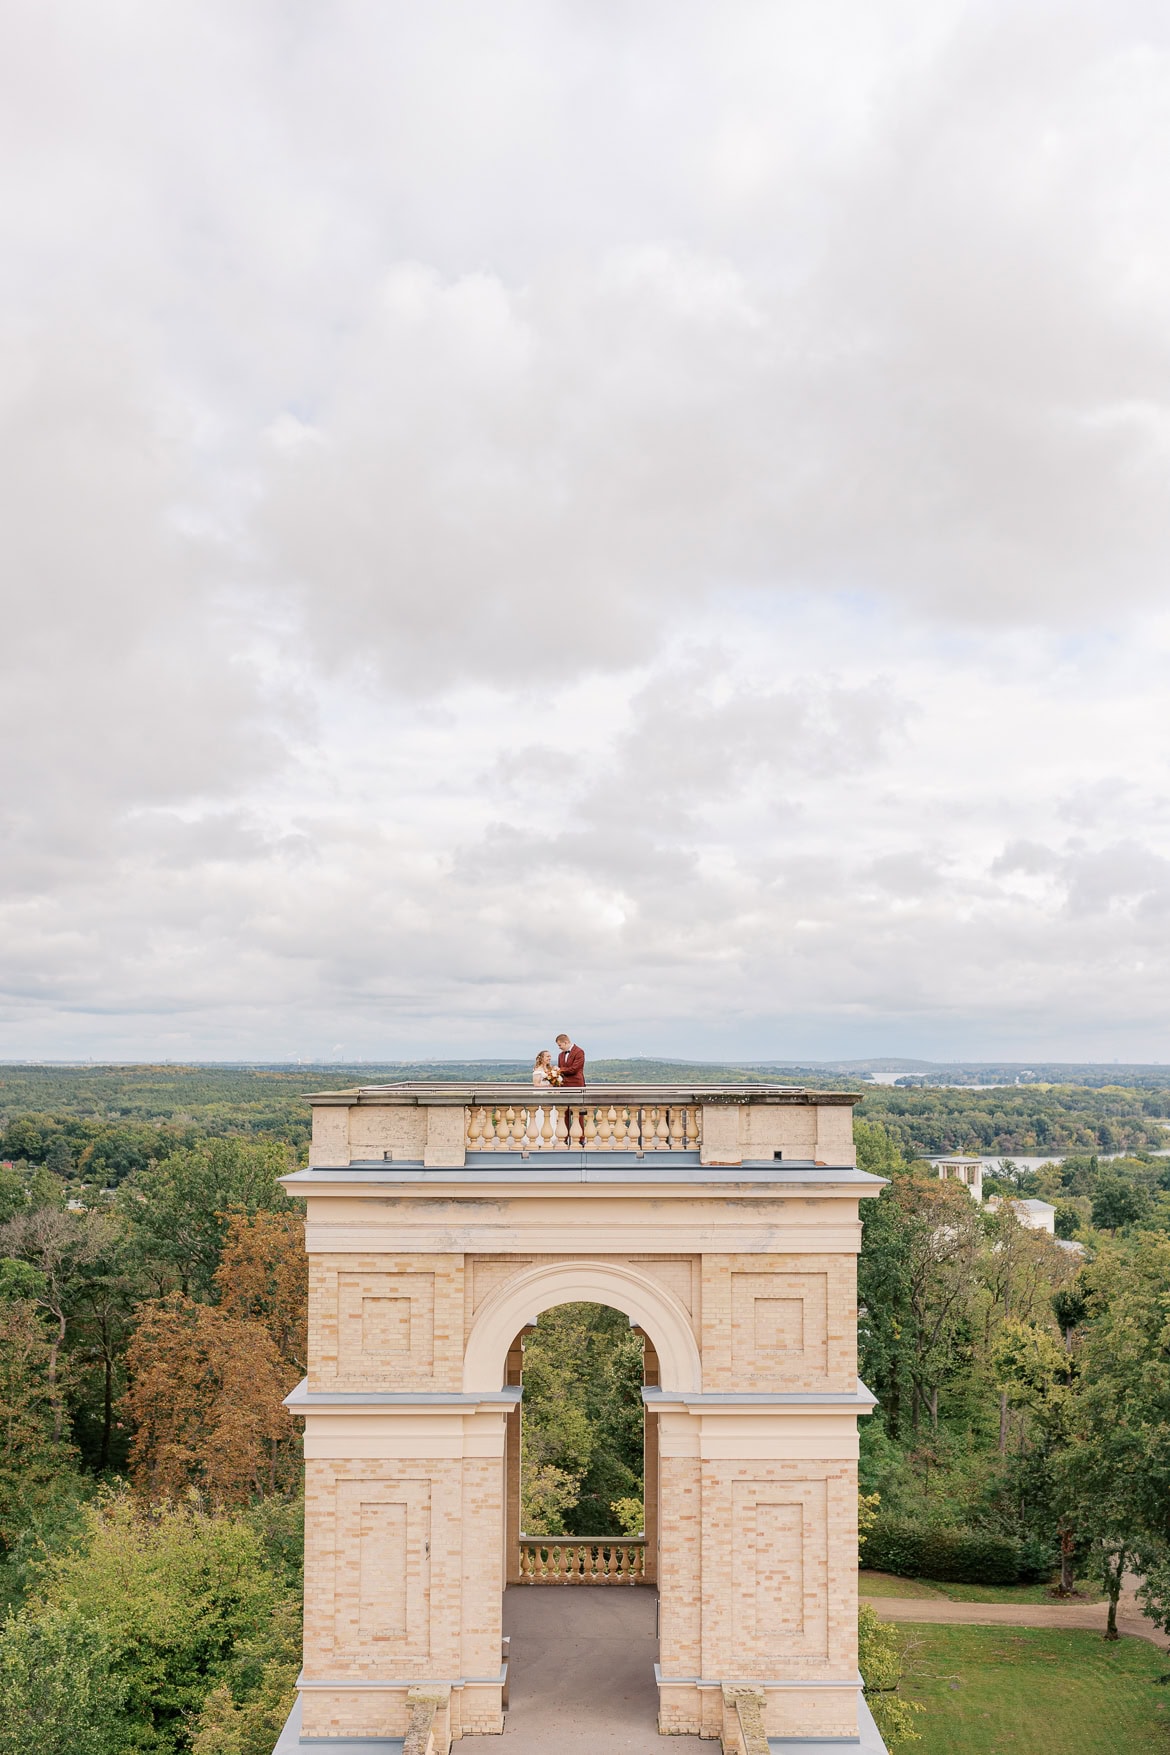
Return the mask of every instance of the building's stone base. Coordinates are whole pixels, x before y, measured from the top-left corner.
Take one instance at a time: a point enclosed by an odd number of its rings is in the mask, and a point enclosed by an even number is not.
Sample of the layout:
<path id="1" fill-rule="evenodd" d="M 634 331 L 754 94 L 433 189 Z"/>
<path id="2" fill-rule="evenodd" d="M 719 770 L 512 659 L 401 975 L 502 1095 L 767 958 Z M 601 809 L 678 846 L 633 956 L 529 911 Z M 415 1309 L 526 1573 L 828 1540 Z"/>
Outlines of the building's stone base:
<path id="1" fill-rule="evenodd" d="M 309 1739 L 302 1735 L 302 1714 L 301 1701 L 298 1697 L 285 1724 L 274 1750 L 274 1755 L 309 1755 L 312 1750 L 320 1750 L 323 1755 L 403 1755 L 404 1741 L 403 1736 L 355 1739 L 344 1737 L 331 1738 L 326 1749 L 322 1741 Z"/>
<path id="2" fill-rule="evenodd" d="M 409 1733 L 412 1700 L 417 1693 L 434 1691 L 437 1685 L 450 1698 L 436 1722 L 436 1742 L 444 1747 L 466 1735 L 499 1735 L 504 1729 L 501 1682 L 469 1681 L 450 1685 L 404 1680 L 400 1685 L 365 1688 L 359 1686 L 331 1688 L 310 1686 L 303 1688 L 296 1711 L 297 1741 L 279 1745 L 280 1755 L 288 1755 L 303 1744 L 326 1740 L 339 1751 L 347 1740 L 361 1739 L 366 1755 L 380 1755 L 379 1749 L 370 1747 L 370 1740 L 389 1739 L 388 1749 Z"/>
<path id="3" fill-rule="evenodd" d="M 731 1702 L 745 1687 L 758 1701 L 759 1733 L 772 1748 L 790 1749 L 798 1753 L 806 1747 L 828 1752 L 835 1749 L 859 1751 L 863 1755 L 885 1750 L 859 1688 L 853 1683 L 809 1685 L 724 1684 L 714 1681 L 672 1681 L 659 1677 L 658 1730 L 663 1735 L 697 1735 L 703 1739 L 719 1740 L 728 1755 L 755 1755 L 743 1749 L 740 1727 Z"/>
<path id="4" fill-rule="evenodd" d="M 855 1738 L 827 1739 L 815 1737 L 800 1737 L 768 1736 L 769 1755 L 888 1755 L 888 1751 L 863 1696 L 859 1690 L 857 1710 L 858 1728 Z"/>

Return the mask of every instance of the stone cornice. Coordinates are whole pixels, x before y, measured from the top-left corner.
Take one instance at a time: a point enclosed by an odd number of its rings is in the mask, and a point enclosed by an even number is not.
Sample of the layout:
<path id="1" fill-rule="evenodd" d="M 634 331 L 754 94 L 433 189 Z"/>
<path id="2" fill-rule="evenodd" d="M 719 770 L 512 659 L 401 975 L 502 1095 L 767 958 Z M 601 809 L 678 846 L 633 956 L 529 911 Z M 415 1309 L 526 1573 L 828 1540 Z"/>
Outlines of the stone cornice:
<path id="1" fill-rule="evenodd" d="M 852 1106 L 862 1100 L 862 1093 L 814 1090 L 803 1087 L 774 1085 L 676 1085 L 591 1083 L 576 1087 L 538 1087 L 517 1083 L 494 1082 L 457 1084 L 418 1082 L 346 1089 L 307 1094 L 304 1099 L 315 1107 L 350 1107 L 361 1105 L 426 1107 L 481 1106 L 486 1104 L 546 1102 L 641 1103 L 671 1103 L 760 1105 Z"/>

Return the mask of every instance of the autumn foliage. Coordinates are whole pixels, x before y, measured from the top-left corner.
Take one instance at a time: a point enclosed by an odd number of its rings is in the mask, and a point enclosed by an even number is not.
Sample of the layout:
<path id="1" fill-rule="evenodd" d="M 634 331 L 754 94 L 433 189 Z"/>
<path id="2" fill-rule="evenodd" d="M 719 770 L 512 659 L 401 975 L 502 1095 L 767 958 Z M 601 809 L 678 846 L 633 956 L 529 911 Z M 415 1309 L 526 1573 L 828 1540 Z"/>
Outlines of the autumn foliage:
<path id="1" fill-rule="evenodd" d="M 266 1329 L 280 1357 L 304 1375 L 307 1355 L 307 1259 L 304 1243 L 304 1220 L 299 1210 L 230 1214 L 222 1257 L 215 1276 L 220 1308 L 238 1318 L 259 1323 Z"/>
<path id="2" fill-rule="evenodd" d="M 152 1498 L 178 1495 L 194 1485 L 214 1504 L 239 1504 L 294 1480 L 299 1463 L 295 1425 L 281 1402 L 304 1371 L 307 1287 L 301 1220 L 297 1213 L 263 1212 L 230 1214 L 224 1251 L 215 1278 L 218 1304 L 204 1305 L 178 1293 L 147 1304 L 126 1358 L 130 1381 L 123 1408 L 135 1429 L 129 1460 L 134 1485 Z"/>

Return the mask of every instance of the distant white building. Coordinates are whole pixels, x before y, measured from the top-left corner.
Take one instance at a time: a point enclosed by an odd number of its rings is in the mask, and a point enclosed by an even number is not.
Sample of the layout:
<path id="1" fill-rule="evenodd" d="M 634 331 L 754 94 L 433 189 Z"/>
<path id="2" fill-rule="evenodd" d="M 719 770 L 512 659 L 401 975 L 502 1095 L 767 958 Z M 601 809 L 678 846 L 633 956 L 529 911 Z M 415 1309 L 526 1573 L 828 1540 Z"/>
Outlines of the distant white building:
<path id="1" fill-rule="evenodd" d="M 995 1212 L 1003 1206 L 1009 1207 L 1019 1222 L 1029 1228 L 1055 1235 L 1055 1208 L 1052 1204 L 1035 1198 L 1023 1199 L 1010 1198 L 1005 1200 L 993 1195 L 986 1203 L 989 1211 Z"/>
<path id="2" fill-rule="evenodd" d="M 940 1179 L 954 1179 L 964 1183 L 975 1202 L 982 1202 L 983 1162 L 980 1158 L 962 1155 L 932 1159 L 936 1166 Z"/>

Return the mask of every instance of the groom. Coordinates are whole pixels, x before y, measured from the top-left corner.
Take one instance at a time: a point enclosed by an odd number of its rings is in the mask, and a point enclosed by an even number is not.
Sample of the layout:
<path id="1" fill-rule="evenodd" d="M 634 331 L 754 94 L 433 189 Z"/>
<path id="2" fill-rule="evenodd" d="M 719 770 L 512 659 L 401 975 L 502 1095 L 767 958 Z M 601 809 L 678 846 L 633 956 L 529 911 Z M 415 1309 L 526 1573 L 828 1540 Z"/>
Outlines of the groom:
<path id="1" fill-rule="evenodd" d="M 562 1033 L 555 1038 L 558 1049 L 558 1068 L 561 1074 L 561 1084 L 567 1086 L 584 1087 L 586 1083 L 585 1074 L 585 1055 L 584 1050 L 573 1044 L 570 1037 Z"/>
<path id="2" fill-rule="evenodd" d="M 584 1087 L 586 1083 L 585 1074 L 585 1053 L 580 1047 L 575 1045 L 567 1034 L 562 1033 L 555 1038 L 558 1050 L 558 1067 L 561 1087 Z M 573 1110 L 566 1108 L 565 1117 L 568 1144 L 572 1144 Z M 585 1112 L 579 1111 L 582 1140 L 584 1146 Z"/>

